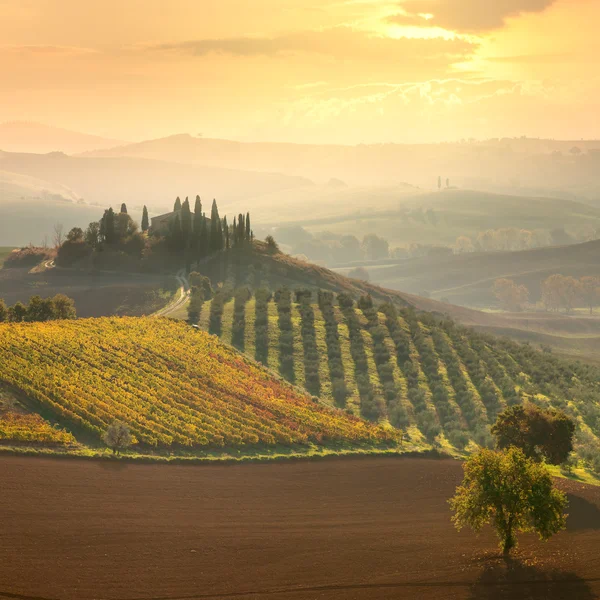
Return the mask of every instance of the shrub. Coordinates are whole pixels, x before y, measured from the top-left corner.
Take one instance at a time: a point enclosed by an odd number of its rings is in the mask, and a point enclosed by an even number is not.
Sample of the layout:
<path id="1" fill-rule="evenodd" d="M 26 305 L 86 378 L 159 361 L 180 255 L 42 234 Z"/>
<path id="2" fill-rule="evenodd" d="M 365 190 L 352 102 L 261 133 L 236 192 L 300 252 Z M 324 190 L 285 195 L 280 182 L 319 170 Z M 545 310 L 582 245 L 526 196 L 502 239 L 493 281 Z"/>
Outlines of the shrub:
<path id="1" fill-rule="evenodd" d="M 44 260 L 48 260 L 51 256 L 48 249 L 37 247 L 29 246 L 19 249 L 21 250 L 13 250 L 6 258 L 4 262 L 4 268 L 30 268 L 35 266 Z"/>
<path id="2" fill-rule="evenodd" d="M 123 450 L 129 447 L 132 443 L 132 437 L 128 426 L 121 422 L 117 421 L 113 421 L 103 436 L 103 440 L 106 445 L 111 448 L 114 454 L 118 454 Z"/>

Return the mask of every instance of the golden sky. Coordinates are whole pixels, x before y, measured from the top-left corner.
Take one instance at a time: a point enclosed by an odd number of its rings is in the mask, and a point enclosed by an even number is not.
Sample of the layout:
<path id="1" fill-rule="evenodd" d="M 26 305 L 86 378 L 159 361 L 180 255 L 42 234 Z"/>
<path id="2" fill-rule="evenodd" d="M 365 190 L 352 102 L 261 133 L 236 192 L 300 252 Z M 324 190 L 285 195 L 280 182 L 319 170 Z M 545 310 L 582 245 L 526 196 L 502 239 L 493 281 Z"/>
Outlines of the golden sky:
<path id="1" fill-rule="evenodd" d="M 520 135 L 569 139 L 600 138 L 600 0 L 243 0 L 0 0 L 0 120 L 30 120 L 132 141 L 183 132 L 243 140 L 352 143 L 440 141 Z"/>

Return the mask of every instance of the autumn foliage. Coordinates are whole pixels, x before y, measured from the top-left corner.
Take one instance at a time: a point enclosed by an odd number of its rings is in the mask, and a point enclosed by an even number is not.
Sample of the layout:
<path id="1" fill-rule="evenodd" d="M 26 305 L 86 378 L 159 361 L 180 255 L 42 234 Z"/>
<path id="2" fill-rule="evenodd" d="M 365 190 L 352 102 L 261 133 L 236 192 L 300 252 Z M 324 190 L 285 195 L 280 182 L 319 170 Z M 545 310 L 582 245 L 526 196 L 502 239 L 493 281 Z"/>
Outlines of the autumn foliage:
<path id="1" fill-rule="evenodd" d="M 115 419 L 127 425 L 135 443 L 159 447 L 241 447 L 259 445 L 347 442 L 352 443 L 389 443 L 398 440 L 397 433 L 316 404 L 286 383 L 275 379 L 270 373 L 223 344 L 215 337 L 166 319 L 105 318 L 71 321 L 4 325 L 0 327 L 0 353 L 3 359 L 2 379 L 25 393 L 45 411 L 76 432 L 83 431 L 100 439 Z"/>

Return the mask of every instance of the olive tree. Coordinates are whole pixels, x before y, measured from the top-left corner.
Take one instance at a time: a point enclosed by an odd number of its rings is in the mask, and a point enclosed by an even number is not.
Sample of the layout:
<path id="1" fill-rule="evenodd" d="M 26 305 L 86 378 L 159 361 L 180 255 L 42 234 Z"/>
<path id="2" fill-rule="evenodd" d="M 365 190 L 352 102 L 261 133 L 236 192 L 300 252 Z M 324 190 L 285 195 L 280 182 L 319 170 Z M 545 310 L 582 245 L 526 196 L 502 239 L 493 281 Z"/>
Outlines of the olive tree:
<path id="1" fill-rule="evenodd" d="M 490 524 L 498 535 L 503 553 L 507 556 L 517 545 L 516 532 L 536 532 L 541 540 L 546 541 L 554 534 L 565 528 L 567 499 L 564 493 L 554 488 L 552 478 L 544 466 L 527 457 L 520 449 L 512 447 L 504 451 L 482 450 L 468 459 L 464 465 L 464 478 L 455 495 L 449 502 L 454 514 L 452 519 L 457 529 L 469 526 L 477 532 L 486 524 Z"/>
<path id="2" fill-rule="evenodd" d="M 109 426 L 103 436 L 103 440 L 106 445 L 113 450 L 113 454 L 119 454 L 119 452 L 129 447 L 133 441 L 130 431 L 127 425 L 119 421 L 114 421 Z"/>
<path id="3" fill-rule="evenodd" d="M 524 405 L 516 405 L 508 408 L 498 415 L 497 420 L 491 430 L 496 439 L 498 448 L 503 449 L 513 446 L 521 449 L 527 457 L 537 460 L 545 459 L 549 463 L 557 465 L 564 463 L 573 449 L 573 437 L 575 429 L 575 423 L 562 411 L 554 409 L 544 409 L 530 403 Z"/>

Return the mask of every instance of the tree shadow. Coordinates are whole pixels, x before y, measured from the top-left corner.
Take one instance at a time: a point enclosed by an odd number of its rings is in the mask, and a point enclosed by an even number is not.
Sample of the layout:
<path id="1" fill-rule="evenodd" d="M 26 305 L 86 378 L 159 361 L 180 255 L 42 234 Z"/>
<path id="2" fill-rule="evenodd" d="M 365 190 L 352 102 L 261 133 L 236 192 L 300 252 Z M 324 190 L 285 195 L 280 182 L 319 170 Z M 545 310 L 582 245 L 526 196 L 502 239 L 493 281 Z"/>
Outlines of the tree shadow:
<path id="1" fill-rule="evenodd" d="M 600 508 L 587 500 L 581 497 L 568 494 L 569 507 L 568 508 L 567 531 L 596 530 L 600 529 Z"/>
<path id="2" fill-rule="evenodd" d="M 487 564 L 477 581 L 472 585 L 470 600 L 592 600 L 598 597 L 593 591 L 587 582 L 574 573 L 540 565 L 531 565 L 516 558 L 506 558 L 498 557 Z"/>
<path id="3" fill-rule="evenodd" d="M 127 461 L 124 461 L 116 459 L 113 460 L 111 459 L 98 460 L 97 463 L 101 469 L 108 471 L 117 472 L 123 471 L 127 469 L 128 465 Z"/>

